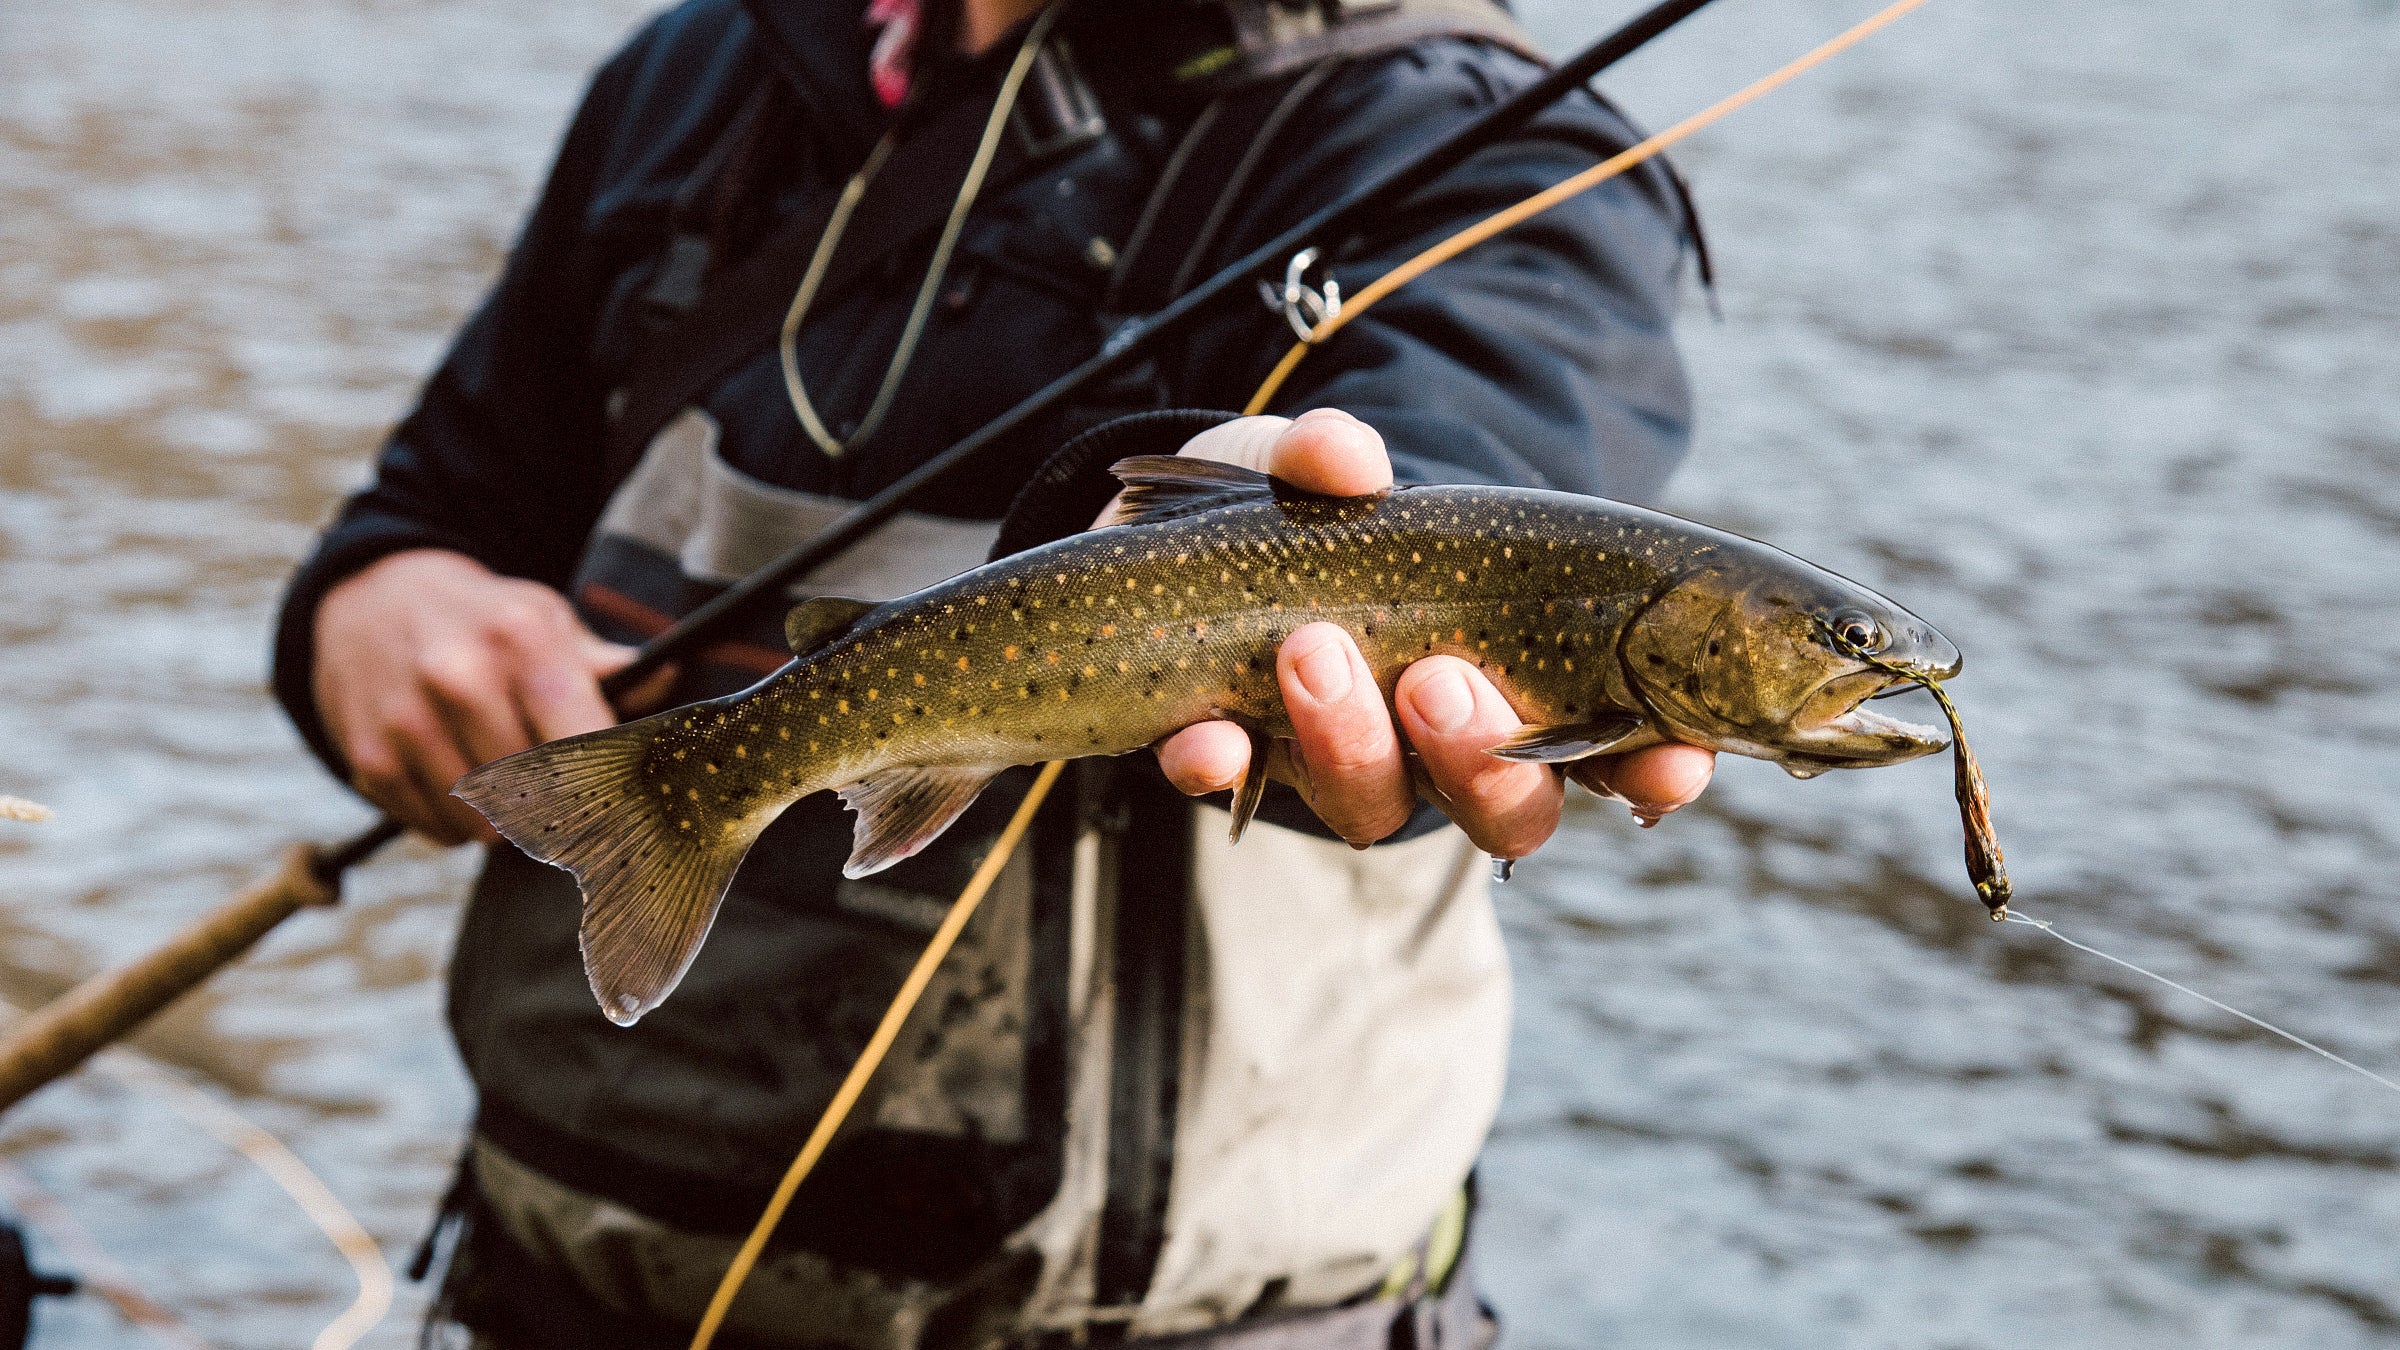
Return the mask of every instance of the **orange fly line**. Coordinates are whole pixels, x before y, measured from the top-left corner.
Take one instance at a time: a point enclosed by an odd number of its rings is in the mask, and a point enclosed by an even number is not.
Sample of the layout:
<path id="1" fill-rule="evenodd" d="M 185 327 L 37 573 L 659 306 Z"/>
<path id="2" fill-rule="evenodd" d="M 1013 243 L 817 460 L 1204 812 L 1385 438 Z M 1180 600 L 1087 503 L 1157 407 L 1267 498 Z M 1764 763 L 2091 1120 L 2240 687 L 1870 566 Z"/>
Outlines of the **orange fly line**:
<path id="1" fill-rule="evenodd" d="M 1773 91 L 1928 2 L 1924 0 L 1898 1 L 1782 68 L 1687 119 L 1546 190 L 1513 205 L 1455 233 L 1374 280 L 1338 310 L 1315 325 L 1307 337 L 1289 349 L 1243 409 L 1247 416 L 1262 412 L 1312 346 L 1319 345 L 1381 299 L 1427 271 L 1484 241 L 1652 158 L 1681 141 Z"/>

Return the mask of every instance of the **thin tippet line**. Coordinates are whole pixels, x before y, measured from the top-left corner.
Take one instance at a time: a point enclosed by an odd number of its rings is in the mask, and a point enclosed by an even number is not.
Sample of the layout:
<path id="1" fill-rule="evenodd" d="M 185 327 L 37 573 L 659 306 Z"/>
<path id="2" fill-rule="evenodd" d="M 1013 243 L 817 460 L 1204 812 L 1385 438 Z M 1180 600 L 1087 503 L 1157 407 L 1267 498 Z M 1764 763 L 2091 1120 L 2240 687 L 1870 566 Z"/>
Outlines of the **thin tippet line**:
<path id="1" fill-rule="evenodd" d="M 2004 921 L 2035 927 L 2069 946 L 2134 972 L 2199 1000 L 2286 1040 L 2399 1094 L 2400 1085 L 2304 1038 L 2173 980 L 2066 936 L 2049 921 L 2026 916 L 2019 910 L 2010 913 Z"/>

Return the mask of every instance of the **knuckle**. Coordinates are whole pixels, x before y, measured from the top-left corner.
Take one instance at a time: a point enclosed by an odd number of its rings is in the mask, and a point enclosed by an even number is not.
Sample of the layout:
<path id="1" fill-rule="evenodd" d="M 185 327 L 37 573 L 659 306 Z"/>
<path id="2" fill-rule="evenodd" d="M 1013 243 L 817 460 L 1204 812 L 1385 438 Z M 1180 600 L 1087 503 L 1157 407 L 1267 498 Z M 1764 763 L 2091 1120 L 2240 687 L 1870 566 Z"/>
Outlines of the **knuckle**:
<path id="1" fill-rule="evenodd" d="M 1516 801 L 1506 806 L 1479 810 L 1471 806 L 1461 810 L 1457 822 L 1479 848 L 1497 857 L 1523 857 L 1537 850 L 1555 831 L 1560 816 L 1555 802 L 1542 796 Z"/>
<path id="2" fill-rule="evenodd" d="M 354 760 L 352 764 L 352 786 L 366 799 L 389 812 L 406 820 L 412 809 L 412 792 L 405 773 L 394 761 L 364 762 Z"/>
<path id="3" fill-rule="evenodd" d="M 404 776 L 397 757 L 382 745 L 359 748 L 349 756 L 353 782 L 361 792 L 380 803 L 401 784 Z"/>
<path id="4" fill-rule="evenodd" d="M 405 761 L 409 753 L 442 743 L 447 737 L 446 730 L 438 718 L 422 705 L 413 705 L 392 712 L 385 718 L 385 736 L 390 749 L 391 767 L 394 773 L 405 772 Z"/>
<path id="5" fill-rule="evenodd" d="M 554 638 L 572 620 L 572 613 L 563 597 L 545 587 L 530 583 L 515 583 L 492 607 L 485 617 L 485 628 L 495 640 L 516 642 Z"/>
<path id="6" fill-rule="evenodd" d="M 1310 708 L 1286 705 L 1312 770 L 1324 770 L 1340 774 L 1392 771 L 1399 769 L 1399 746 L 1390 716 L 1369 688 L 1367 699 L 1356 699 Z"/>
<path id="7" fill-rule="evenodd" d="M 1495 856 L 1515 858 L 1527 856 L 1538 850 L 1555 831 L 1555 819 L 1514 821 L 1491 830 L 1486 850 Z"/>
<path id="8" fill-rule="evenodd" d="M 1403 787 L 1390 784 L 1377 784 L 1358 792 L 1327 792 L 1320 777 L 1315 807 L 1325 824 L 1346 840 L 1353 842 L 1373 842 L 1389 836 L 1404 826 L 1413 812 L 1414 796 Z"/>
<path id="9" fill-rule="evenodd" d="M 1352 832 L 1346 832 L 1347 837 L 1363 842 L 1378 842 L 1395 834 L 1407 825 L 1413 813 L 1409 806 L 1389 806 L 1365 817 Z"/>
<path id="10" fill-rule="evenodd" d="M 418 659 L 417 672 L 420 683 L 436 695 L 452 701 L 464 700 L 478 692 L 490 682 L 492 670 L 491 658 L 480 646 L 470 643 L 445 643 L 427 650 Z"/>
<path id="11" fill-rule="evenodd" d="M 533 702 L 552 707 L 597 699 L 598 683 L 582 670 L 553 663 L 541 663 L 524 672 L 520 682 L 526 697 Z"/>
<path id="12" fill-rule="evenodd" d="M 1344 738 L 1337 740 L 1320 754 L 1313 746 L 1309 757 L 1311 770 L 1324 777 L 1349 782 L 1369 782 L 1386 777 L 1398 766 L 1396 749 L 1388 744 L 1374 744 Z"/>

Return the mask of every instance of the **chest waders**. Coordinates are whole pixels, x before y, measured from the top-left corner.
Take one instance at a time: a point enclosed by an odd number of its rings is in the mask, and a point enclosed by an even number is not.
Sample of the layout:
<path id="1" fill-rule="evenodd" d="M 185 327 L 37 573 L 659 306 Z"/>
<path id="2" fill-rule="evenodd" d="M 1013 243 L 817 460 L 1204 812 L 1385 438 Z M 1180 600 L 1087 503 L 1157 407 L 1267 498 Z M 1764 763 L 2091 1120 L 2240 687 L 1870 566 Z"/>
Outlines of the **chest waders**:
<path id="1" fill-rule="evenodd" d="M 1118 1310 L 1141 1304 L 1165 1243 L 1187 1017 L 1186 948 L 1192 903 L 1192 806 L 1145 765 L 1099 761 L 1077 765 L 1073 812 L 1053 808 L 1039 825 L 1022 887 L 1027 1023 L 1059 1019 L 1040 985 L 1060 979 L 1068 912 L 1084 890 L 1100 914 L 1111 997 L 1105 1187 L 1091 1260 L 1091 1306 Z M 823 249 L 829 207 L 744 246 L 753 181 L 771 161 L 779 122 L 789 115 L 770 80 L 737 108 L 676 203 L 662 259 L 641 297 L 654 332 L 628 383 L 608 397 L 612 476 L 639 478 L 677 436 L 705 451 L 706 423 L 692 424 L 693 401 L 775 336 L 761 315 L 785 316 L 795 266 L 807 262 L 827 293 L 860 284 L 890 257 L 922 246 L 946 207 L 983 108 L 954 107 L 895 144 L 847 225 L 860 247 Z M 1111 275 L 1106 323 L 1161 306 L 1190 285 L 1277 136 L 1343 60 L 1446 32 L 1514 40 L 1481 3 L 1380 8 L 1378 24 L 1297 26 L 1281 6 L 1235 7 L 1243 47 L 1210 69 L 1227 90 L 1204 109 L 1166 167 Z M 1065 52 L 1046 47 L 991 174 L 999 182 L 1086 147 L 1110 132 Z M 587 560 L 577 598 L 599 628 L 642 609 L 671 619 L 705 596 L 707 577 L 650 571 L 610 556 L 605 537 Z M 487 1227 L 464 1282 L 519 1305 L 556 1284 L 464 1172 L 454 1208 L 479 1212 Z M 512 1156 L 535 1153 L 539 1172 L 608 1193 L 607 1176 L 571 1176 L 522 1123 L 511 1136 L 486 1107 L 485 1133 L 509 1146 L 473 1174 L 488 1189 Z M 1037 1151 L 1058 1146 L 1036 1119 L 1063 1111 L 1059 1065 L 1024 1064 L 1019 1139 Z M 1091 422 L 1165 399 L 1155 368 L 1139 367 L 1089 404 Z M 773 643 L 736 639 L 713 648 L 696 665 L 747 682 L 761 661 L 781 662 Z M 1454 1250 L 1418 1263 L 1403 1292 L 1438 1290 Z M 850 897 L 853 912 L 906 914 L 908 896 Z M 870 1201 L 909 1193 L 901 1177 L 887 1171 L 867 1184 Z M 1025 1185 L 1056 1184 L 1057 1166 L 1019 1162 Z M 564 1331 L 573 1317 L 516 1319 L 512 1346 L 543 1320 Z M 868 1158 L 833 1158 L 820 1188 L 843 1169 L 873 1172 Z M 997 1303 L 1021 1293 L 1018 1274 L 1000 1272 Z M 1463 1328 L 1472 1320 L 1472 1298 L 1445 1314 Z M 635 1345 L 621 1317 L 611 1313 L 612 1340 Z M 1189 170 L 1226 159 L 1231 146 L 1232 171 L 1213 175 Z M 706 677 L 687 672 L 685 696 L 708 691 Z M 1122 1322 L 1092 1327 L 1090 1340 L 1114 1339 Z M 1020 1044 L 1064 1043 L 1057 1026 Z"/>

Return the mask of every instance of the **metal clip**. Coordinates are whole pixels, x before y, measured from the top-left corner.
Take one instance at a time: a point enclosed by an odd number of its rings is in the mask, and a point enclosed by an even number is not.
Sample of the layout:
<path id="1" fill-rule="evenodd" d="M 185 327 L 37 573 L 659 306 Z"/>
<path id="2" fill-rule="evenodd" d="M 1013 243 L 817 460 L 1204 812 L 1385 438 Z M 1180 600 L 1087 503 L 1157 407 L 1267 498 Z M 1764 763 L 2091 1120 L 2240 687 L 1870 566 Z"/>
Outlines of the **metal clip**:
<path id="1" fill-rule="evenodd" d="M 1338 281 L 1328 275 L 1321 291 L 1308 287 L 1302 278 L 1320 257 L 1320 250 L 1314 245 L 1294 255 L 1287 265 L 1280 297 L 1269 296 L 1270 301 L 1280 310 L 1302 343 L 1312 342 L 1315 328 L 1342 312 L 1342 296 Z"/>

